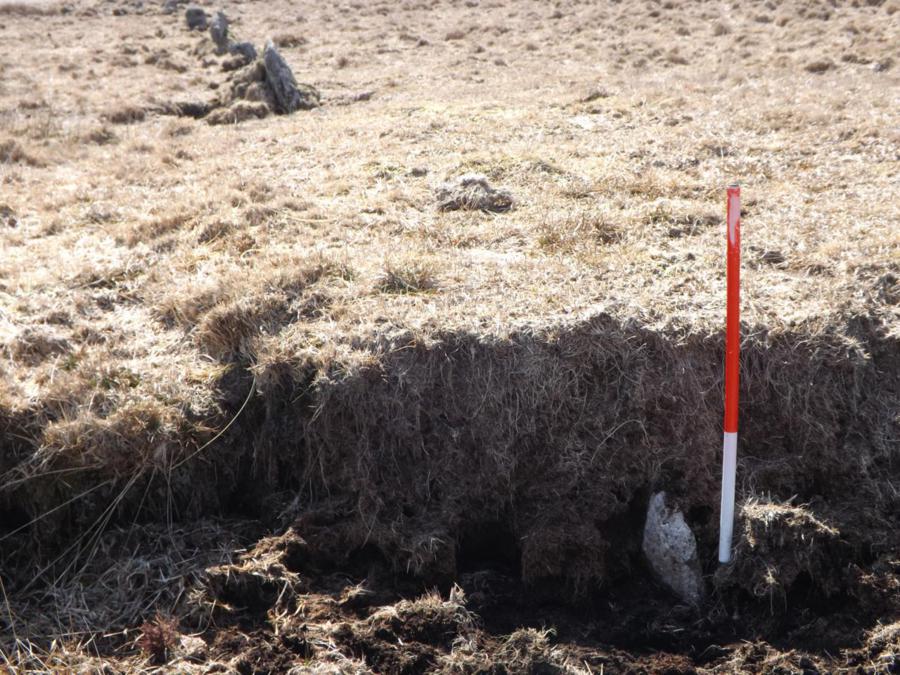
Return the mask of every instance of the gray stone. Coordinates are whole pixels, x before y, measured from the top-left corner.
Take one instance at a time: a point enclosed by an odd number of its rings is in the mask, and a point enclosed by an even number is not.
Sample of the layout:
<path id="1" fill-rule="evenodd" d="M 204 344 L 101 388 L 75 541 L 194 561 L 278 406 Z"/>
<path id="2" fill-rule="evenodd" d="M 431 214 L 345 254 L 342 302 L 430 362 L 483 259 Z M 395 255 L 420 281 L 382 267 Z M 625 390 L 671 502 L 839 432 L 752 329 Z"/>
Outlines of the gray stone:
<path id="1" fill-rule="evenodd" d="M 248 63 L 254 61 L 257 57 L 257 51 L 254 45 L 249 42 L 230 43 L 228 50 L 230 54 L 241 57 Z"/>
<path id="2" fill-rule="evenodd" d="M 291 70 L 270 39 L 266 44 L 263 54 L 263 60 L 266 73 L 266 81 L 272 92 L 276 105 L 277 113 L 291 113 L 301 109 L 310 109 L 320 105 L 320 96 L 318 91 L 310 85 L 298 85 Z"/>
<path id="3" fill-rule="evenodd" d="M 165 0 L 162 11 L 165 14 L 173 14 L 177 9 L 180 5 L 187 4 L 187 0 Z"/>
<path id="4" fill-rule="evenodd" d="M 665 491 L 652 496 L 648 508 L 643 537 L 643 551 L 654 573 L 683 601 L 689 604 L 698 605 L 702 602 L 705 590 L 697 551 L 696 540 L 681 511 L 667 507 Z"/>
<path id="5" fill-rule="evenodd" d="M 185 11 L 185 18 L 187 26 L 189 30 L 206 30 L 208 17 L 204 9 L 196 5 L 189 5 Z"/>
<path id="6" fill-rule="evenodd" d="M 212 40 L 216 46 L 216 53 L 220 55 L 226 53 L 229 49 L 229 43 L 228 28 L 229 24 L 226 15 L 221 11 L 217 11 L 215 15 L 210 23 L 209 28 L 210 35 Z"/>

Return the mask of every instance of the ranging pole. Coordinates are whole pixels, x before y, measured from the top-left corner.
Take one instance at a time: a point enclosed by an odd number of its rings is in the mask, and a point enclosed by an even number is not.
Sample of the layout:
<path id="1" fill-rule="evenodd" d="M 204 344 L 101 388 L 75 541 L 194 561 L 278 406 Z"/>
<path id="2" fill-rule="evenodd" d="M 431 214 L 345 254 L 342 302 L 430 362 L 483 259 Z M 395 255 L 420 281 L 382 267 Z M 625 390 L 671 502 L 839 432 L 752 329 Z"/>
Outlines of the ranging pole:
<path id="1" fill-rule="evenodd" d="M 725 392 L 724 435 L 720 519 L 719 562 L 724 563 L 730 562 L 734 516 L 736 460 L 738 425 L 740 325 L 739 311 L 740 301 L 740 188 L 737 184 L 727 187 L 727 303 L 726 326 Z"/>

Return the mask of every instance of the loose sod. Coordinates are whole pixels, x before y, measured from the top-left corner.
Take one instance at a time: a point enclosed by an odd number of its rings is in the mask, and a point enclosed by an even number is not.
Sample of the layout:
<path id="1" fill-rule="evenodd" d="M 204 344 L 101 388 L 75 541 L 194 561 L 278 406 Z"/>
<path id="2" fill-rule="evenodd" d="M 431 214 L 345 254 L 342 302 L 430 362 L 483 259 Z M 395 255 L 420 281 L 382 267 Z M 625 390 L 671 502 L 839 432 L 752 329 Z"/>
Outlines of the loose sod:
<path id="1" fill-rule="evenodd" d="M 727 293 L 725 382 L 725 404 L 723 458 L 720 517 L 719 562 L 724 563 L 731 561 L 731 553 L 733 526 L 738 422 L 740 333 L 739 315 L 740 293 L 740 186 L 732 185 L 727 190 Z"/>

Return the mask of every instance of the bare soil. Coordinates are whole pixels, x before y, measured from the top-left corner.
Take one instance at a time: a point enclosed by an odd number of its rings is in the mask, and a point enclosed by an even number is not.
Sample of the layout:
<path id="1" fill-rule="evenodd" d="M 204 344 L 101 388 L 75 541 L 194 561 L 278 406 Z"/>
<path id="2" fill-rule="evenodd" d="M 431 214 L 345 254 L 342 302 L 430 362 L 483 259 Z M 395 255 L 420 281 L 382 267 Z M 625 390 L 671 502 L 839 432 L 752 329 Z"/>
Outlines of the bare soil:
<path id="1" fill-rule="evenodd" d="M 900 5 L 897 1 L 776 3 L 451 1 L 337 3 L 231 2 L 223 6 L 233 39 L 278 46 L 312 108 L 280 115 L 260 65 L 223 51 L 157 0 L 0 1 L 0 652 L 0 668 L 13 672 L 365 673 L 900 672 Z M 724 185 L 743 184 L 742 418 L 734 563 L 719 567 L 716 557 L 724 315 Z M 647 501 L 658 489 L 668 492 L 696 534 L 709 599 L 700 608 L 680 604 L 650 573 L 639 548 Z"/>

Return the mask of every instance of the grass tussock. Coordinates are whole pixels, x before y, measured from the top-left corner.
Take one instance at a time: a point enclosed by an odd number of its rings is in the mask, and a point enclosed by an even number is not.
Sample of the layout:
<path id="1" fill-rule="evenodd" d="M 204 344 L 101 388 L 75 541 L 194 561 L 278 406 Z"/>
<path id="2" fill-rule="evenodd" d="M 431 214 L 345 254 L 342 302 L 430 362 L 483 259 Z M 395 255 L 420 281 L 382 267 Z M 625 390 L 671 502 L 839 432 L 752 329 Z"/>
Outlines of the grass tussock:
<path id="1" fill-rule="evenodd" d="M 189 213 L 175 212 L 159 218 L 134 225 L 130 232 L 120 236 L 120 242 L 129 247 L 133 247 L 142 243 L 148 243 L 165 236 L 183 230 L 189 229 L 193 225 L 194 216 Z"/>
<path id="2" fill-rule="evenodd" d="M 401 260 L 389 261 L 385 265 L 381 274 L 376 282 L 376 288 L 385 293 L 397 293 L 402 294 L 426 292 L 434 290 L 436 285 L 433 269 L 422 261 L 410 258 Z"/>
<path id="3" fill-rule="evenodd" d="M 110 145 L 118 143 L 120 139 L 108 126 L 104 125 L 91 131 L 84 136 L 85 141 L 91 143 L 98 145 Z"/>
<path id="4" fill-rule="evenodd" d="M 70 342 L 63 336 L 51 328 L 41 327 L 28 327 L 9 338 L 4 347 L 10 358 L 24 365 L 33 367 L 51 357 L 68 353 L 72 348 Z"/>
<path id="5" fill-rule="evenodd" d="M 143 121 L 147 115 L 146 109 L 135 105 L 124 104 L 111 109 L 103 113 L 103 119 L 112 124 L 123 125 L 134 124 Z"/>
<path id="6" fill-rule="evenodd" d="M 599 211 L 576 210 L 566 213 L 550 213 L 536 228 L 536 243 L 544 251 L 555 254 L 577 254 L 592 253 L 597 249 L 620 241 L 625 235 L 622 228 L 612 221 L 611 216 Z"/>
<path id="7" fill-rule="evenodd" d="M 0 164 L 19 164 L 32 167 L 41 167 L 47 165 L 44 160 L 28 151 L 16 140 L 9 139 L 0 142 Z"/>
<path id="8" fill-rule="evenodd" d="M 265 296 L 237 300 L 230 304 L 218 305 L 206 313 L 196 330 L 195 339 L 204 352 L 218 358 L 228 358 L 232 355 L 251 356 L 253 343 L 267 330 L 289 322 L 289 311 L 284 296 L 274 295 Z"/>

